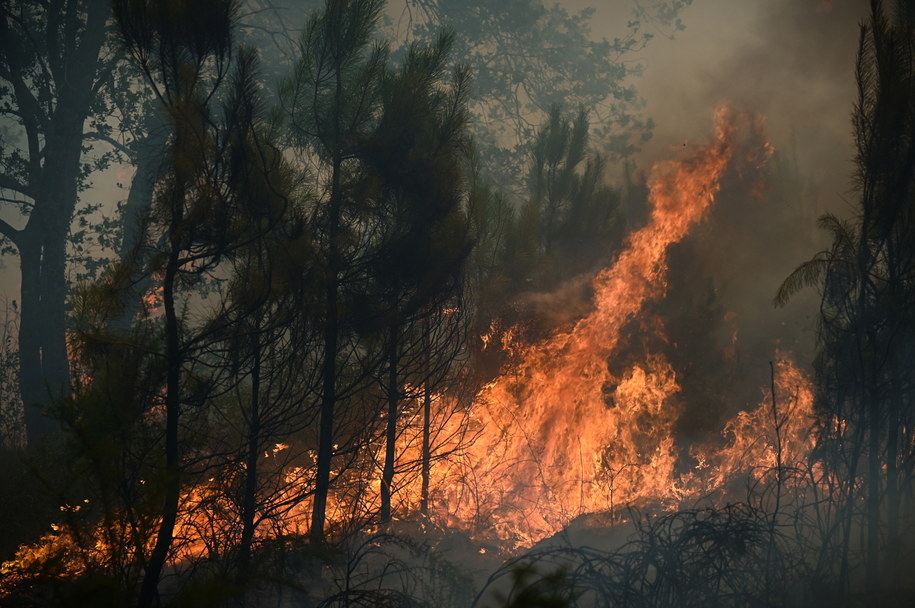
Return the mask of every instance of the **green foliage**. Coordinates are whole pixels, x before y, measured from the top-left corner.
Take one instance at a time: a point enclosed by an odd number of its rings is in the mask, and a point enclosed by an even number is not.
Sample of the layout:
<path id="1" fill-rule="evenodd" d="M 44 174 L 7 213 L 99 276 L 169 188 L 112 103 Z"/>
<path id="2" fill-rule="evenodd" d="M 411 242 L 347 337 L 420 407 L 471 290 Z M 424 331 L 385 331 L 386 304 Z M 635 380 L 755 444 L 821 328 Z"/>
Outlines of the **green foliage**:
<path id="1" fill-rule="evenodd" d="M 381 297 L 393 304 L 390 313 L 405 319 L 451 296 L 459 284 L 463 263 L 471 247 L 464 217 L 464 174 L 469 146 L 467 102 L 469 74 L 460 68 L 445 82 L 446 63 L 454 37 L 444 33 L 433 47 L 414 45 L 400 69 L 385 81 L 382 96 L 382 115 L 363 156 L 376 190 L 374 194 L 379 234 L 372 252 L 372 273 Z"/>
<path id="2" fill-rule="evenodd" d="M 563 116 L 561 106 L 551 108 L 548 120 L 538 133 L 533 148 L 529 180 L 531 200 L 536 206 L 541 217 L 541 246 L 548 255 L 555 249 L 562 249 L 572 257 L 573 266 L 576 258 L 602 245 L 601 240 L 611 241 L 619 227 L 616 212 L 619 196 L 603 184 L 604 160 L 598 153 L 588 151 L 589 122 L 585 110 L 580 109 L 573 120 Z"/>
<path id="3" fill-rule="evenodd" d="M 292 75 L 281 84 L 282 103 L 289 120 L 289 126 L 294 143 L 319 155 L 327 162 L 333 162 L 335 157 L 351 157 L 371 129 L 377 117 L 380 89 L 388 54 L 386 45 L 372 43 L 372 35 L 383 6 L 381 0 L 354 0 L 328 3 L 324 11 L 313 13 L 306 24 L 299 43 L 300 58 L 296 63 Z"/>

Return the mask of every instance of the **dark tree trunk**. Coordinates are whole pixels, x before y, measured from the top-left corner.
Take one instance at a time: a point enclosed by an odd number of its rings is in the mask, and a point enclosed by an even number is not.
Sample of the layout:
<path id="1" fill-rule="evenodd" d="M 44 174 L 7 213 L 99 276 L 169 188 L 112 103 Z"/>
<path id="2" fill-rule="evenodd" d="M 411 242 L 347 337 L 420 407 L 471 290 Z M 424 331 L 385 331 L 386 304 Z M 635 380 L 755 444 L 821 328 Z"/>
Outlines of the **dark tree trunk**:
<path id="1" fill-rule="evenodd" d="M 398 376 L 398 336 L 399 330 L 395 325 L 390 328 L 388 351 L 388 369 L 387 394 L 388 406 L 385 439 L 385 459 L 381 483 L 381 505 L 380 520 L 382 524 L 390 524 L 392 517 L 392 489 L 395 472 L 396 444 L 399 399 Z"/>
<path id="2" fill-rule="evenodd" d="M 431 412 L 430 365 L 429 322 L 428 317 L 424 320 L 423 343 L 424 371 L 423 394 L 423 425 L 421 467 L 421 503 L 420 508 L 422 515 L 428 516 L 430 508 L 429 492 L 430 488 L 431 458 Z"/>
<path id="3" fill-rule="evenodd" d="M 123 235 L 118 253 L 121 263 L 135 263 L 139 265 L 144 262 L 142 252 L 136 250 L 142 246 L 144 235 L 144 221 L 150 216 L 156 183 L 161 174 L 165 148 L 169 134 L 168 126 L 158 117 L 148 121 L 148 133 L 143 142 L 139 144 L 136 159 L 136 169 L 122 214 Z M 135 272 L 136 283 L 131 285 L 123 311 L 112 323 L 112 328 L 124 331 L 129 330 L 140 310 L 143 296 L 153 285 L 152 278 L 147 274 Z"/>
<path id="4" fill-rule="evenodd" d="M 323 544 L 327 501 L 330 488 L 330 474 L 334 449 L 334 420 L 336 403 L 337 375 L 337 361 L 339 330 L 338 312 L 339 286 L 337 234 L 340 220 L 340 193 L 342 161 L 338 153 L 333 163 L 330 210 L 329 244 L 328 265 L 325 290 L 326 317 L 324 321 L 323 365 L 322 374 L 322 395 L 320 409 L 319 432 L 315 488 L 310 535 L 311 541 L 316 544 Z"/>
<path id="5" fill-rule="evenodd" d="M 42 366 L 41 350 L 42 338 L 39 332 L 42 317 L 40 292 L 41 252 L 40 243 L 29 232 L 21 237 L 19 248 L 21 279 L 21 311 L 19 332 L 20 384 L 21 395 L 25 409 L 25 419 L 29 443 L 34 444 L 54 434 L 56 425 L 52 419 L 46 416 L 40 404 L 48 402 L 48 398 Z"/>
<path id="6" fill-rule="evenodd" d="M 77 195 L 79 157 L 82 140 L 82 117 L 76 117 L 69 136 L 58 142 L 56 137 L 49 141 L 48 147 L 70 148 L 53 154 L 49 150 L 46 166 L 47 181 L 38 192 L 34 210 L 20 239 L 21 296 L 22 300 L 20 327 L 21 386 L 23 402 L 28 412 L 26 418 L 29 443 L 40 441 L 55 433 L 59 427 L 56 422 L 48 420 L 42 407 L 68 394 L 70 386 L 69 367 L 66 345 L 66 248 L 70 220 L 74 212 Z"/>
<path id="7" fill-rule="evenodd" d="M 330 474 L 334 449 L 334 423 L 337 389 L 337 362 L 339 331 L 338 315 L 340 280 L 340 252 L 338 240 L 341 218 L 342 177 L 343 161 L 342 152 L 339 147 L 341 127 L 338 114 L 334 123 L 331 181 L 327 238 L 328 253 L 326 262 L 325 293 L 326 316 L 324 320 L 324 332 L 322 382 L 322 393 L 320 409 L 319 432 L 315 487 L 310 534 L 311 543 L 323 544 L 327 501 L 330 488 Z M 339 109 L 343 103 L 343 81 L 342 66 L 338 64 L 335 68 L 335 89 L 334 106 Z"/>
<path id="8" fill-rule="evenodd" d="M 324 360 L 322 374 L 322 397 L 320 409 L 319 434 L 315 488 L 310 535 L 311 541 L 316 544 L 323 543 L 327 501 L 330 487 L 330 473 L 333 455 L 334 421 L 336 394 L 336 364 L 338 332 L 337 309 L 337 278 L 335 272 L 328 282 L 325 293 L 327 308 L 324 331 Z"/>
<path id="9" fill-rule="evenodd" d="M 899 568 L 896 567 L 900 556 L 900 531 L 899 527 L 900 511 L 900 489 L 898 460 L 900 428 L 905 428 L 899 413 L 903 411 L 902 396 L 898 389 L 894 386 L 893 394 L 890 401 L 891 407 L 886 432 L 886 492 L 887 514 L 887 549 L 885 557 L 885 569 L 888 574 L 891 588 L 897 589 Z M 893 376 L 898 380 L 902 375 L 896 371 Z"/>
<path id="10" fill-rule="evenodd" d="M 179 432 L 181 352 L 178 320 L 175 303 L 175 292 L 179 263 L 177 245 L 173 241 L 163 280 L 163 303 L 165 315 L 166 355 L 166 396 L 165 463 L 162 510 L 162 515 L 154 546 L 146 565 L 138 602 L 139 608 L 149 608 L 158 599 L 158 583 L 172 543 L 177 516 L 180 491 Z M 174 239 L 181 221 L 181 210 L 177 209 L 173 211 L 172 225 L 169 233 Z"/>
<path id="11" fill-rule="evenodd" d="M 27 438 L 30 443 L 41 441 L 56 433 L 60 427 L 47 417 L 42 407 L 66 395 L 70 389 L 69 365 L 66 347 L 66 248 L 70 225 L 78 198 L 84 123 L 90 111 L 100 51 L 105 39 L 105 28 L 110 12 L 110 3 L 100 0 L 93 0 L 85 5 L 85 26 L 81 33 L 78 45 L 66 48 L 66 41 L 57 39 L 59 31 L 48 32 L 48 40 L 65 50 L 58 55 L 50 53 L 46 59 L 55 78 L 57 97 L 52 115 L 40 117 L 41 109 L 28 94 L 17 95 L 23 121 L 30 138 L 43 140 L 40 158 L 28 158 L 30 167 L 29 184 L 34 194 L 34 208 L 25 227 L 14 239 L 20 251 L 21 285 L 21 313 L 19 337 L 20 359 L 20 390 L 26 412 Z M 66 21 L 66 31 L 75 32 L 81 26 L 80 11 L 67 9 L 66 14 L 55 16 Z M 62 7 L 51 5 L 49 11 L 60 11 Z M 47 120 L 46 131 L 38 126 Z"/>
<path id="12" fill-rule="evenodd" d="M 873 399 L 866 405 L 869 409 L 868 438 L 868 471 L 866 508 L 867 516 L 866 573 L 866 588 L 870 597 L 875 597 L 880 588 L 880 528 L 881 478 L 880 440 L 882 436 L 878 403 Z"/>
<path id="13" fill-rule="evenodd" d="M 254 341 L 254 358 L 252 370 L 251 407 L 246 458 L 245 487 L 242 502 L 242 529 L 238 565 L 239 570 L 238 577 L 243 582 L 247 578 L 253 540 L 256 527 L 257 487 L 257 477 L 261 438 L 260 393 L 261 353 L 260 338 L 255 328 Z"/>
<path id="14" fill-rule="evenodd" d="M 429 495 L 430 487 L 431 459 L 431 392 L 428 386 L 424 386 L 423 393 L 423 427 L 422 450 L 421 477 L 421 503 L 420 508 L 423 515 L 428 517 L 430 509 L 430 499 Z"/>

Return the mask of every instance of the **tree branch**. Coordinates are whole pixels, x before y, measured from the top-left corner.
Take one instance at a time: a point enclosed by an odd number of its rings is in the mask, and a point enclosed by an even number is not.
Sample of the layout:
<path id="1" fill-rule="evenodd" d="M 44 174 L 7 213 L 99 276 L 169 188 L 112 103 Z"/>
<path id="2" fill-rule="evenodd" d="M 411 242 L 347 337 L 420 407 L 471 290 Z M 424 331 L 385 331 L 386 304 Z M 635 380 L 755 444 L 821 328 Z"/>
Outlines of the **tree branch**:
<path id="1" fill-rule="evenodd" d="M 20 246 L 20 238 L 22 231 L 15 228 L 3 219 L 0 219 L 0 234 L 8 238 L 19 248 Z"/>
<path id="2" fill-rule="evenodd" d="M 28 185 L 22 184 L 13 178 L 6 174 L 0 172 L 0 190 L 4 189 L 18 192 L 30 198 L 34 199 L 35 197 L 33 191 Z"/>
<path id="3" fill-rule="evenodd" d="M 0 203 L 6 203 L 19 206 L 24 207 L 29 209 L 34 208 L 34 203 L 22 200 L 5 197 L 0 196 Z"/>
<path id="4" fill-rule="evenodd" d="M 10 71 L 2 70 L 0 76 L 12 84 L 16 100 L 20 113 L 28 144 L 29 154 L 29 174 L 30 182 L 38 179 L 39 161 L 41 154 L 39 131 L 42 126 L 47 128 L 47 121 L 41 110 L 40 105 L 24 82 L 21 71 L 16 71 L 15 66 Z"/>
<path id="5" fill-rule="evenodd" d="M 109 136 L 97 131 L 89 132 L 84 134 L 84 140 L 94 140 L 107 143 L 117 150 L 130 158 L 132 155 L 130 148 L 126 145 Z"/>

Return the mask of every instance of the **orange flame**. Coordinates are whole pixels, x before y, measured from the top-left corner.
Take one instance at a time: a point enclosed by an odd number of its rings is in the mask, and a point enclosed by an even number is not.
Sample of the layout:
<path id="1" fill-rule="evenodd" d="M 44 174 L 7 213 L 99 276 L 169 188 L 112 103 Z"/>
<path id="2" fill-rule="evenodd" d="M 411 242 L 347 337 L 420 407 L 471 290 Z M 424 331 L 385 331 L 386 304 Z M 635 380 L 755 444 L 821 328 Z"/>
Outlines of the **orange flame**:
<path id="1" fill-rule="evenodd" d="M 732 112 L 722 108 L 716 112 L 715 138 L 680 160 L 655 165 L 649 182 L 652 211 L 648 224 L 631 234 L 616 263 L 598 274 L 593 282 L 594 310 L 566 331 L 561 331 L 541 342 L 520 348 L 515 364 L 479 394 L 472 412 L 480 433 L 467 455 L 479 481 L 472 504 L 452 491 L 447 503 L 461 520 L 489 520 L 497 535 L 528 543 L 556 531 L 576 515 L 641 498 L 679 498 L 683 493 L 674 480 L 675 455 L 671 428 L 677 416 L 668 399 L 679 390 L 674 371 L 662 357 L 655 356 L 615 378 L 606 364 L 616 350 L 624 327 L 649 300 L 662 296 L 666 288 L 666 253 L 669 246 L 685 237 L 693 224 L 701 220 L 712 202 L 733 153 L 737 127 Z"/>
<path id="2" fill-rule="evenodd" d="M 723 435 L 728 439 L 724 448 L 704 446 L 695 451 L 697 459 L 710 469 L 705 482 L 707 490 L 723 489 L 736 472 L 747 470 L 755 479 L 763 479 L 787 470 L 805 469 L 807 458 L 814 445 L 815 437 L 810 431 L 814 421 L 814 398 L 811 381 L 794 363 L 787 353 L 779 351 L 773 370 L 773 384 L 763 388 L 759 405 L 753 411 L 742 411 L 725 425 Z"/>
<path id="3" fill-rule="evenodd" d="M 734 113 L 722 108 L 716 112 L 714 137 L 681 159 L 655 165 L 649 182 L 652 211 L 648 224 L 631 234 L 616 262 L 593 278 L 593 310 L 578 322 L 535 344 L 522 344 L 511 328 L 502 331 L 496 322 L 482 338 L 485 348 L 499 347 L 511 353 L 511 364 L 476 396 L 473 405 L 465 410 L 440 395 L 433 400 L 438 455 L 431 469 L 432 517 L 441 522 L 474 530 L 509 545 L 527 545 L 558 531 L 579 514 L 614 510 L 618 506 L 649 500 L 676 507 L 683 499 L 725 486 L 735 475 L 751 468 L 760 480 L 773 470 L 803 462 L 813 445 L 809 430 L 814 408 L 810 380 L 781 353 L 774 370 L 775 404 L 767 391 L 755 411 L 740 413 L 724 427 L 726 446 L 697 448 L 692 454 L 700 464 L 694 471 L 678 473 L 674 429 L 679 413 L 671 398 L 680 391 L 675 371 L 663 355 L 650 355 L 615 376 L 607 364 L 617 353 L 623 331 L 649 301 L 665 295 L 668 249 L 704 217 L 734 156 L 738 129 Z M 219 481 L 191 488 L 182 498 L 183 514 L 175 535 L 187 541 L 176 553 L 176 560 L 208 552 L 205 537 L 226 536 L 214 528 L 238 524 L 225 517 L 235 511 L 220 501 Z M 308 465 L 277 457 L 291 450 L 283 443 L 263 457 L 285 475 L 270 530 L 259 530 L 259 537 L 306 532 L 309 509 L 308 489 L 313 482 Z M 398 443 L 398 478 L 395 482 L 395 514 L 407 514 L 419 504 L 420 484 L 415 464 L 420 460 L 421 431 L 417 413 L 404 412 Z M 376 513 L 380 491 L 377 454 L 369 454 L 357 484 L 328 497 L 328 518 L 346 526 L 356 513 Z M 766 157 L 771 149 L 765 144 L 753 152 L 753 161 Z M 48 551 L 41 543 L 33 551 Z"/>

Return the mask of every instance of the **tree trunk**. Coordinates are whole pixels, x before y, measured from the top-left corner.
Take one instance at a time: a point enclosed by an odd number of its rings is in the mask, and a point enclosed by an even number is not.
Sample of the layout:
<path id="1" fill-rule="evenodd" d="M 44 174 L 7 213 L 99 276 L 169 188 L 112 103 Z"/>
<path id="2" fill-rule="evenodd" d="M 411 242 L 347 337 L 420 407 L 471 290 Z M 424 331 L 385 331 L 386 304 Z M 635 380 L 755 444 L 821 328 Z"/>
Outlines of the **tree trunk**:
<path id="1" fill-rule="evenodd" d="M 41 405 L 55 401 L 70 391 L 69 365 L 66 347 L 66 248 L 70 225 L 78 198 L 84 123 L 90 111 L 99 54 L 105 39 L 105 27 L 110 11 L 110 2 L 94 0 L 85 7 L 85 25 L 77 46 L 58 57 L 49 57 L 48 61 L 56 64 L 57 99 L 53 112 L 48 118 L 51 126 L 46 132 L 31 134 L 43 137 L 42 158 L 30 158 L 30 185 L 35 191 L 34 208 L 19 238 L 21 276 L 20 363 L 20 387 L 26 414 L 27 438 L 30 443 L 41 441 L 56 433 L 60 426 L 48 419 Z M 66 29 L 75 31 L 81 25 L 77 11 L 66 11 Z M 33 110 L 21 107 L 25 116 Z M 48 10 L 61 10 L 53 6 Z"/>
<path id="2" fill-rule="evenodd" d="M 869 597 L 875 597 L 880 588 L 880 493 L 881 485 L 880 481 L 881 473 L 879 448 L 881 435 L 879 408 L 877 400 L 870 400 L 869 406 L 868 443 L 868 472 L 866 508 L 867 516 L 866 573 L 866 589 Z"/>
<path id="3" fill-rule="evenodd" d="M 388 381 L 387 391 L 388 407 L 386 424 L 385 461 L 383 469 L 381 484 L 381 507 L 380 520 L 382 524 L 389 524 L 392 519 L 392 486 L 395 473 L 396 443 L 399 399 L 398 378 L 398 336 L 399 328 L 394 324 L 390 329 L 388 352 Z"/>
<path id="4" fill-rule="evenodd" d="M 334 420 L 336 401 L 336 360 L 338 352 L 339 324 L 338 317 L 340 269 L 340 253 L 338 239 L 341 218 L 342 154 L 340 148 L 340 116 L 336 114 L 334 126 L 334 148 L 332 154 L 332 163 L 327 240 L 328 251 L 325 284 L 326 317 L 324 321 L 324 357 L 322 373 L 322 394 L 320 410 L 318 449 L 310 539 L 313 544 L 323 544 L 327 501 L 330 488 L 330 474 L 334 449 Z M 334 102 L 335 108 L 339 109 L 343 102 L 343 81 L 342 66 L 338 64 L 335 68 L 336 88 Z"/>
<path id="5" fill-rule="evenodd" d="M 311 541 L 316 544 L 323 544 L 327 502 L 330 485 L 330 474 L 333 452 L 334 419 L 336 395 L 336 365 L 338 330 L 337 323 L 337 278 L 335 273 L 328 281 L 326 292 L 327 316 L 324 330 L 324 361 L 322 373 L 322 397 L 320 410 L 319 433 L 315 488 L 310 535 Z"/>
<path id="6" fill-rule="evenodd" d="M 421 464 L 421 503 L 420 508 L 422 515 L 428 517 L 430 506 L 429 494 L 430 486 L 431 460 L 431 391 L 429 386 L 430 378 L 430 367 L 429 322 L 428 317 L 424 320 L 423 341 L 424 373 L 423 390 L 423 430 Z"/>
<path id="7" fill-rule="evenodd" d="M 40 292 L 41 252 L 40 244 L 29 232 L 22 236 L 19 247 L 21 278 L 21 296 L 19 338 L 20 373 L 19 378 L 21 395 L 25 411 L 25 421 L 30 445 L 39 442 L 53 435 L 58 425 L 46 415 L 40 404 L 47 403 L 48 397 L 42 365 L 41 350 L 42 336 L 39 330 L 42 317 Z"/>
<path id="8" fill-rule="evenodd" d="M 179 261 L 177 247 L 173 241 L 166 268 L 163 283 L 163 302 L 165 318 L 167 377 L 165 402 L 166 410 L 164 491 L 162 507 L 162 517 L 157 534 L 156 542 L 146 565 L 138 602 L 139 608 L 149 608 L 158 599 L 158 583 L 170 549 L 177 517 L 180 488 L 180 474 L 178 438 L 179 434 L 181 354 L 179 336 L 179 328 L 175 304 L 175 290 Z M 180 211 L 173 213 L 172 225 L 169 233 L 174 239 L 181 221 Z"/>
<path id="9" fill-rule="evenodd" d="M 61 220 L 60 224 L 48 232 L 43 249 L 41 277 L 42 319 L 41 323 L 42 347 L 42 368 L 50 399 L 54 401 L 68 395 L 71 387 L 70 381 L 69 358 L 66 345 L 67 335 L 67 321 L 66 302 L 67 292 L 66 267 L 66 249 L 69 227 Z"/>
<path id="10" fill-rule="evenodd" d="M 252 381 L 251 396 L 251 419 L 249 423 L 247 452 L 245 461 L 246 467 L 245 489 L 242 501 L 242 532 L 239 550 L 238 575 L 239 580 L 245 581 L 247 577 L 252 545 L 256 526 L 255 522 L 257 501 L 257 478 L 261 439 L 260 396 L 261 352 L 260 337 L 256 326 L 254 336 L 254 359 L 251 377 Z"/>
<path id="11" fill-rule="evenodd" d="M 903 410 L 902 397 L 901 393 L 895 386 L 894 382 L 893 394 L 890 402 L 891 406 L 887 427 L 886 448 L 886 492 L 887 514 L 887 549 L 885 557 L 885 569 L 890 578 L 888 582 L 891 588 L 898 589 L 898 575 L 900 569 L 896 567 L 900 556 L 900 532 L 899 528 L 900 510 L 900 489 L 898 464 L 899 440 L 900 429 L 905 427 L 900 415 Z M 893 374 L 897 381 L 901 375 L 897 372 Z"/>
<path id="12" fill-rule="evenodd" d="M 144 222 L 149 216 L 154 195 L 155 185 L 161 173 L 164 151 L 169 135 L 168 125 L 158 117 L 149 121 L 147 137 L 139 145 L 139 150 L 135 160 L 136 169 L 122 214 L 123 234 L 118 253 L 119 260 L 123 263 L 134 263 L 140 265 L 145 261 L 136 249 L 142 246 L 144 235 Z M 140 311 L 143 296 L 152 286 L 152 278 L 144 273 L 136 272 L 122 312 L 112 322 L 112 328 L 123 331 L 129 330 Z"/>

